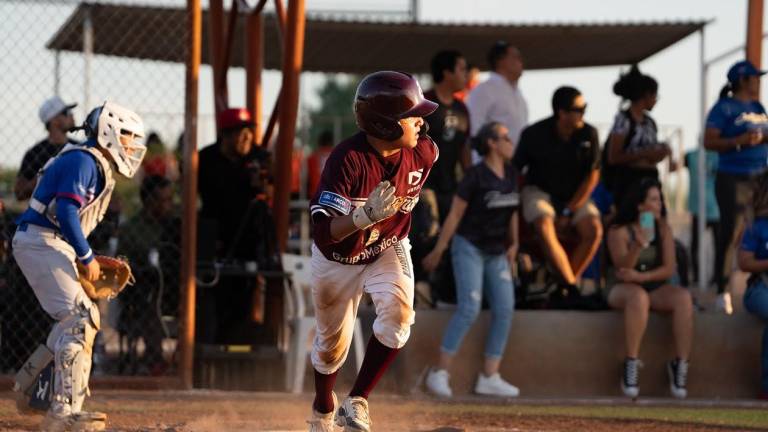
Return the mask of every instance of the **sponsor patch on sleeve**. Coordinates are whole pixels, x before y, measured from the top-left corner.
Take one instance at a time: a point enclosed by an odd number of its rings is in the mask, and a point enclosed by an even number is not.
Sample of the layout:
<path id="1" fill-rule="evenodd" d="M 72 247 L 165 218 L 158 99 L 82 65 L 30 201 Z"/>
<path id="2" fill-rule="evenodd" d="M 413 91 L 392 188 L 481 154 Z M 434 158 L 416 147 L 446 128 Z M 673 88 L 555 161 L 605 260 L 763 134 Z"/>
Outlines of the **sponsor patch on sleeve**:
<path id="1" fill-rule="evenodd" d="M 318 200 L 319 204 L 333 209 L 339 212 L 344 215 L 350 214 L 351 206 L 351 201 L 348 199 L 338 194 L 331 192 L 327 191 L 323 191 L 320 196 Z"/>

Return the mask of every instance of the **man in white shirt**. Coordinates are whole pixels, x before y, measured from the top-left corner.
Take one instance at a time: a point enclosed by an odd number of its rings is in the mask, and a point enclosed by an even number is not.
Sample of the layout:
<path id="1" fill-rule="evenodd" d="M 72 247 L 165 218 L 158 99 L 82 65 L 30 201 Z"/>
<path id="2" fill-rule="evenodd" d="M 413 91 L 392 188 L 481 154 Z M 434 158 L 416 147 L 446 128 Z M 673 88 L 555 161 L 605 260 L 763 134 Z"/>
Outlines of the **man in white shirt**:
<path id="1" fill-rule="evenodd" d="M 474 136 L 483 125 L 492 121 L 500 122 L 507 127 L 515 145 L 519 142 L 520 134 L 528 122 L 528 109 L 527 104 L 518 86 L 518 81 L 523 71 L 523 62 L 519 50 L 505 41 L 497 41 L 489 51 L 487 59 L 491 70 L 489 78 L 475 87 L 471 92 L 467 101 L 470 114 L 471 135 Z"/>

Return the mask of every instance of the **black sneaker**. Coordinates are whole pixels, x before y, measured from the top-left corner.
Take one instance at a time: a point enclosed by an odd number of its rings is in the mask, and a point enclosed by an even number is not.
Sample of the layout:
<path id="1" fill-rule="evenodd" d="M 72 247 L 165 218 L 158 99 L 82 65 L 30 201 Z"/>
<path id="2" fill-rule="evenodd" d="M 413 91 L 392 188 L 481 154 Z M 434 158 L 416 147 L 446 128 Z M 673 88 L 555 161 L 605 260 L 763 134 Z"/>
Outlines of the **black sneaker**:
<path id="1" fill-rule="evenodd" d="M 682 399 L 687 397 L 687 389 L 686 391 L 688 369 L 689 365 L 688 361 L 679 359 L 675 359 L 667 363 L 667 369 L 670 385 L 670 389 L 671 393 L 674 397 Z"/>
<path id="2" fill-rule="evenodd" d="M 643 366 L 640 360 L 633 358 L 625 358 L 623 365 L 623 371 L 621 381 L 621 388 L 624 395 L 633 399 L 637 397 L 639 393 L 639 368 Z"/>

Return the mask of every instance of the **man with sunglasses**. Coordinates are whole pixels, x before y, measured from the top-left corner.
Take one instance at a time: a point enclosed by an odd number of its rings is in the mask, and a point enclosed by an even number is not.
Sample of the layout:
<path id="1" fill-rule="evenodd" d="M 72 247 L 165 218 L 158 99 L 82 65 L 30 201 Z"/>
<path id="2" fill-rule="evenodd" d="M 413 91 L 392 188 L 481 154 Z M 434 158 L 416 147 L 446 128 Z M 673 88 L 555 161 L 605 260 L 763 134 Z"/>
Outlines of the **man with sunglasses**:
<path id="1" fill-rule="evenodd" d="M 521 193 L 524 221 L 533 225 L 543 244 L 547 258 L 562 278 L 561 283 L 570 286 L 575 285 L 596 251 L 602 238 L 602 228 L 599 211 L 590 200 L 590 196 L 599 179 L 599 167 L 600 155 L 597 130 L 583 120 L 587 105 L 580 92 L 572 87 L 561 87 L 555 91 L 552 101 L 553 115 L 524 129 L 513 162 L 525 176 L 525 184 Z M 578 242 L 569 257 L 558 238 L 558 234 L 569 226 L 574 227 L 578 235 Z"/>
<path id="2" fill-rule="evenodd" d="M 46 100 L 41 106 L 38 112 L 39 117 L 48 132 L 48 136 L 36 144 L 25 153 L 14 186 L 14 192 L 17 200 L 29 200 L 36 183 L 36 176 L 39 170 L 68 143 L 76 144 L 78 142 L 68 137 L 67 133 L 74 125 L 74 118 L 71 110 L 78 104 L 67 104 L 57 95 Z"/>

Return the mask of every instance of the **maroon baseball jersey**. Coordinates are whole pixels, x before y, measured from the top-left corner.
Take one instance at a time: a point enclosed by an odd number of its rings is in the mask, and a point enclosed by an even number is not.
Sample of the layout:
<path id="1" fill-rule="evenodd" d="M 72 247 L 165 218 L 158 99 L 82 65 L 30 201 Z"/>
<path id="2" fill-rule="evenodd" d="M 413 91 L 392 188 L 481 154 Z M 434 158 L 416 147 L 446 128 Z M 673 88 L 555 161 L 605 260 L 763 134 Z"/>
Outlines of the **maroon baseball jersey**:
<path id="1" fill-rule="evenodd" d="M 432 166 L 438 157 L 438 148 L 428 136 L 420 137 L 416 147 L 403 149 L 395 154 L 385 158 L 368 143 L 365 134 L 361 132 L 344 141 L 334 148 L 325 165 L 317 192 L 310 204 L 313 226 L 314 242 L 327 259 L 344 264 L 366 264 L 372 262 L 385 250 L 407 236 L 410 230 L 411 217 L 410 213 L 418 200 L 419 194 Z M 364 230 L 359 230 L 341 241 L 335 241 L 330 234 L 330 218 L 350 214 L 353 209 L 363 205 L 369 195 L 378 184 L 386 179 L 396 187 L 396 196 L 404 201 L 400 209 L 395 215 Z"/>

